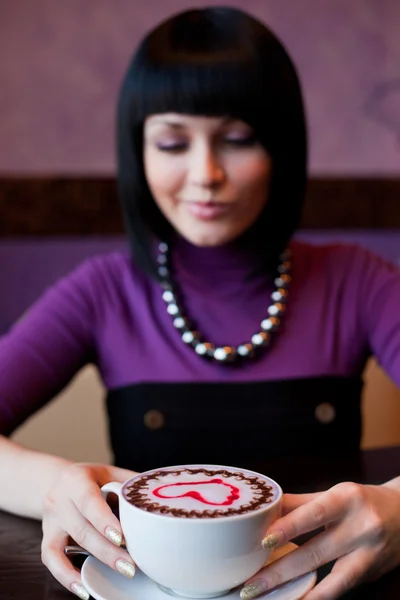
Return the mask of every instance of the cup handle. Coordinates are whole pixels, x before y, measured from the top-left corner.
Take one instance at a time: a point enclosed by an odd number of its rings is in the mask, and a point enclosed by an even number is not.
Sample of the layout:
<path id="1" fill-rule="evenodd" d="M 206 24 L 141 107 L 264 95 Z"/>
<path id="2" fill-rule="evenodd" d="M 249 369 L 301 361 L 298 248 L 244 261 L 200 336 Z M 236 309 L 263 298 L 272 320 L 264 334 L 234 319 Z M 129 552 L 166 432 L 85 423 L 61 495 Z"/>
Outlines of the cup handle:
<path id="1" fill-rule="evenodd" d="M 120 521 L 120 513 L 119 506 L 120 504 L 122 484 L 118 482 L 109 482 L 101 487 L 101 492 L 104 500 L 107 501 L 107 498 L 110 493 L 115 493 L 118 497 L 118 509 L 111 507 L 113 513 Z"/>
<path id="2" fill-rule="evenodd" d="M 111 493 L 115 493 L 119 498 L 120 496 L 121 491 L 122 487 L 122 484 L 118 482 L 109 482 L 107 483 L 101 487 L 101 492 L 104 499 L 107 500 L 108 494 Z"/>

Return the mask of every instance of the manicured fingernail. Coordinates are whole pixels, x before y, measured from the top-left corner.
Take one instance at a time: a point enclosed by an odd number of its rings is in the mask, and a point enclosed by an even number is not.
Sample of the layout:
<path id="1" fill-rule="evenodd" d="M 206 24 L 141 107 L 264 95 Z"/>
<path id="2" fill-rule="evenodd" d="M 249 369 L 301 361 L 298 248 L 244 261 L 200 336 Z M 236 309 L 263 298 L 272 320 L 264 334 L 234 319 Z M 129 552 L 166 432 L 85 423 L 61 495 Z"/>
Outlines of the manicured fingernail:
<path id="1" fill-rule="evenodd" d="M 114 545 L 119 546 L 123 543 L 123 536 L 121 532 L 110 526 L 106 528 L 105 532 L 106 536 Z"/>
<path id="2" fill-rule="evenodd" d="M 279 532 L 275 532 L 266 536 L 262 541 L 262 547 L 265 549 L 273 549 L 277 546 L 284 541 L 284 537 L 283 533 Z"/>
<path id="3" fill-rule="evenodd" d="M 89 600 L 90 596 L 89 592 L 86 589 L 82 584 L 78 583 L 73 583 L 71 586 L 71 591 L 82 600 Z"/>
<path id="4" fill-rule="evenodd" d="M 133 578 L 135 574 L 135 566 L 127 561 L 122 559 L 118 559 L 116 562 L 116 567 L 119 573 L 129 578 Z"/>
<path id="5" fill-rule="evenodd" d="M 261 594 L 267 591 L 267 585 L 265 581 L 261 579 L 254 580 L 243 588 L 240 593 L 240 600 L 252 600 L 257 597 Z"/>

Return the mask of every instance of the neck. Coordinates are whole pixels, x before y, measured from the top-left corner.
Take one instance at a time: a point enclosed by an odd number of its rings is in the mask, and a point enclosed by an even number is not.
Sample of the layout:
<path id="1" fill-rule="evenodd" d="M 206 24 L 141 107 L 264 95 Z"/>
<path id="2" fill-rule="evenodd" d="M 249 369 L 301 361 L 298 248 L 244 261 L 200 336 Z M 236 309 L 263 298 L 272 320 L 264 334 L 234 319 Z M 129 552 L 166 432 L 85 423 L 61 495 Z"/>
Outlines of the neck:
<path id="1" fill-rule="evenodd" d="M 266 263 L 262 245 L 259 241 L 245 244 L 242 239 L 218 246 L 207 247 L 195 245 L 180 236 L 175 236 L 170 245 L 171 249 L 171 261 L 173 270 L 179 273 L 182 271 L 194 273 L 199 278 L 208 280 L 235 279 L 239 281 L 263 274 L 264 276 L 275 272 L 277 264 L 273 265 L 272 269 L 269 269 Z"/>

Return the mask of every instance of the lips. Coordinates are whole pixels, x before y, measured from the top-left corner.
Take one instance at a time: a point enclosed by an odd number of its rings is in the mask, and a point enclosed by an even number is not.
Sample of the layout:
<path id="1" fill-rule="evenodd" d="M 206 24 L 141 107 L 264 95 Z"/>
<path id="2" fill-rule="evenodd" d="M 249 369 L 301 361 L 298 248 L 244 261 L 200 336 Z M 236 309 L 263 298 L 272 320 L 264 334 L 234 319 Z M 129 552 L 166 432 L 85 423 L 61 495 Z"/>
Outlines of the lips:
<path id="1" fill-rule="evenodd" d="M 212 201 L 205 202 L 195 201 L 190 201 L 185 203 L 189 211 L 196 217 L 203 220 L 212 220 L 224 215 L 225 213 L 229 211 L 230 205 L 229 203 L 216 202 Z"/>

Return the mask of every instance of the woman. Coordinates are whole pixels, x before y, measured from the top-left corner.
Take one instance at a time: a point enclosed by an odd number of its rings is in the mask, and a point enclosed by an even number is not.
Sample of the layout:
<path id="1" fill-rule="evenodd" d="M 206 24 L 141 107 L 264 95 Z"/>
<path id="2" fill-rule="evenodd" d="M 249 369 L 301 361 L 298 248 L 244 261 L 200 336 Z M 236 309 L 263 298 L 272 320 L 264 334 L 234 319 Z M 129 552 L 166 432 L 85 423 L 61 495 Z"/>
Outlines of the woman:
<path id="1" fill-rule="evenodd" d="M 212 8 L 183 12 L 160 25 L 144 39 L 130 65 L 122 89 L 118 112 L 118 184 L 132 256 L 117 254 L 92 258 L 50 290 L 1 342 L 1 430 L 6 435 L 65 386 L 84 363 L 95 362 L 108 390 L 107 407 L 116 466 L 72 464 L 62 459 L 26 450 L 1 437 L 1 476 L 12 474 L 10 487 L 0 493 L 2 509 L 43 519 L 43 561 L 56 578 L 81 598 L 89 598 L 78 573 L 63 554 L 69 535 L 106 564 L 132 578 L 135 566 L 122 545 L 120 524 L 102 498 L 98 488 L 109 480 L 124 481 L 133 472 L 169 464 L 207 462 L 257 468 L 257 457 L 333 452 L 339 447 L 348 453 L 359 448 L 361 374 L 368 355 L 374 353 L 393 378 L 400 384 L 400 275 L 395 268 L 356 246 L 312 246 L 291 240 L 299 222 L 306 184 L 306 128 L 300 87 L 293 64 L 277 38 L 257 20 L 236 9 Z M 400 563 L 400 478 L 380 486 L 361 486 L 345 482 L 321 494 L 285 497 L 285 513 L 265 538 L 270 548 L 325 524 L 327 530 L 283 560 L 260 573 L 241 593 L 244 600 L 338 557 L 333 571 L 306 598 L 335 598 L 365 577 L 380 575 Z M 322 400 L 329 417 L 318 418 Z M 246 444 L 239 443 L 246 431 Z"/>

